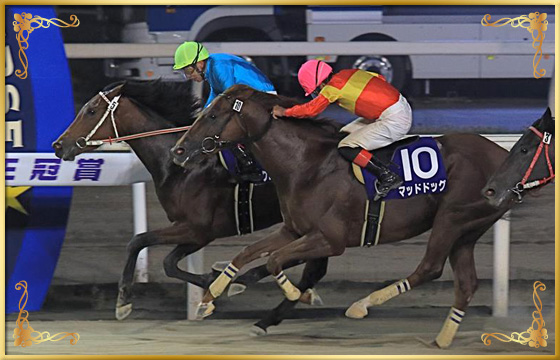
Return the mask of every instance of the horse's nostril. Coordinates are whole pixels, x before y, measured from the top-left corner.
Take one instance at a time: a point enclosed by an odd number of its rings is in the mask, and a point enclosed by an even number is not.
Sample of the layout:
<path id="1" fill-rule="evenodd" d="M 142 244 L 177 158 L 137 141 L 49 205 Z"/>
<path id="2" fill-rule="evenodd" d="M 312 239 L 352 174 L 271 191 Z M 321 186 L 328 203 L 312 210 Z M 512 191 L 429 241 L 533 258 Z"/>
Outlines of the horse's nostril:
<path id="1" fill-rule="evenodd" d="M 174 151 L 176 155 L 180 155 L 179 156 L 184 154 L 185 153 L 185 149 L 181 147 L 179 147 L 174 150 Z"/>
<path id="2" fill-rule="evenodd" d="M 63 148 L 62 147 L 61 143 L 57 142 L 56 143 L 52 143 L 54 144 L 52 145 L 55 150 L 59 150 Z"/>
<path id="3" fill-rule="evenodd" d="M 495 195 L 495 190 L 490 188 L 491 189 L 487 189 L 485 193 L 487 195 L 485 196 L 491 197 Z"/>

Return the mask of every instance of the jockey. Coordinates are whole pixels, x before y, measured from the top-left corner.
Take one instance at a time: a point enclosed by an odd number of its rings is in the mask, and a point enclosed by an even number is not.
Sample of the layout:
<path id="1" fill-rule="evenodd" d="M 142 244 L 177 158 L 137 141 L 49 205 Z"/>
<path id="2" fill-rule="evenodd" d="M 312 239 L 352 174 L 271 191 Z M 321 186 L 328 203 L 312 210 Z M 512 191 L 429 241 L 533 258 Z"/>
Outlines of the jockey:
<path id="1" fill-rule="evenodd" d="M 387 165 L 372 155 L 370 151 L 387 146 L 394 142 L 403 138 L 409 131 L 412 123 L 412 112 L 409 104 L 399 91 L 386 81 L 384 77 L 378 74 L 358 69 L 346 69 L 334 74 L 332 69 L 327 63 L 317 60 L 310 60 L 302 65 L 298 73 L 298 79 L 307 96 L 311 94 L 315 98 L 307 103 L 286 109 L 279 106 L 275 106 L 272 113 L 274 117 L 283 116 L 300 118 L 315 117 L 325 110 L 330 103 L 335 103 L 360 117 L 343 127 L 340 131 L 349 133 L 338 145 L 339 152 L 344 158 L 373 173 L 377 178 L 376 189 L 379 196 L 384 197 L 391 190 L 399 187 L 403 182 L 399 176 L 389 169 Z"/>
<path id="2" fill-rule="evenodd" d="M 198 42 L 191 41 L 182 43 L 175 51 L 173 70 L 181 70 L 186 79 L 198 82 L 206 81 L 210 86 L 210 93 L 205 105 L 206 108 L 217 95 L 221 94 L 230 87 L 237 84 L 244 84 L 260 91 L 276 94 L 275 88 L 267 77 L 256 67 L 241 57 L 228 54 L 210 54 L 204 46 Z M 257 167 L 252 158 L 245 150 L 241 144 L 232 149 L 240 166 L 240 178 L 246 181 L 261 182 L 263 178 L 262 171 Z"/>

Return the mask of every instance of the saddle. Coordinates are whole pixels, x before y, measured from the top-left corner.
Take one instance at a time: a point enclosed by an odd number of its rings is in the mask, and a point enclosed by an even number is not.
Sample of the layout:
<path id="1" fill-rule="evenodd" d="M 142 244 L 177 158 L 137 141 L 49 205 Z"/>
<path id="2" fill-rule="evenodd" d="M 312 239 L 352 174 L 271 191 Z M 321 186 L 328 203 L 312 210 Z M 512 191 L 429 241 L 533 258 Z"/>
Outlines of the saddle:
<path id="1" fill-rule="evenodd" d="M 433 138 L 429 137 L 412 136 L 396 142 L 388 146 L 372 151 L 373 155 L 386 164 L 390 164 L 389 168 L 401 177 L 405 183 L 398 188 L 390 191 L 385 198 L 374 201 L 376 194 L 375 186 L 376 178 L 373 174 L 357 165 L 352 164 L 353 173 L 357 180 L 365 186 L 368 199 L 366 204 L 365 217 L 362 234 L 362 246 L 370 246 L 378 244 L 381 223 L 383 218 L 385 202 L 391 200 L 408 198 L 419 195 L 440 193 L 446 191 L 447 176 L 438 144 Z"/>

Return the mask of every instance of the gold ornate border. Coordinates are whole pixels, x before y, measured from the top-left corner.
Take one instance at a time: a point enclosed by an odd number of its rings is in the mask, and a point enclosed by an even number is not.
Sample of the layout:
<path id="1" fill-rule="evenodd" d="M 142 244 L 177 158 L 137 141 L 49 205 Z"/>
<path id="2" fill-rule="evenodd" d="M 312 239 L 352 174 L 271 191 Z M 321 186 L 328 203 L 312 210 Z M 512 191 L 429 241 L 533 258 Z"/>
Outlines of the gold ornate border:
<path id="1" fill-rule="evenodd" d="M 34 330 L 30 325 L 27 319 L 29 314 L 27 310 L 24 310 L 28 298 L 27 285 L 27 281 L 20 281 L 15 286 L 16 290 L 24 289 L 24 293 L 23 293 L 19 303 L 19 307 L 20 311 L 16 323 L 17 326 L 14 330 L 13 339 L 14 337 L 14 345 L 17 346 L 27 347 L 34 344 L 39 344 L 46 341 L 59 341 L 71 335 L 70 344 L 75 345 L 78 341 L 80 337 L 78 333 L 65 333 L 63 332 L 52 335 L 47 331 L 41 332 Z M 38 334 L 34 336 L 33 334 Z"/>
<path id="2" fill-rule="evenodd" d="M 60 27 L 75 27 L 79 26 L 80 22 L 76 15 L 71 15 L 70 18 L 71 23 L 67 23 L 57 18 L 47 19 L 43 18 L 38 15 L 32 18 L 32 14 L 23 12 L 21 15 L 16 13 L 14 16 L 13 26 L 16 33 L 16 38 L 19 44 L 19 58 L 25 70 L 16 69 L 15 73 L 19 78 L 23 79 L 27 78 L 28 60 L 25 51 L 29 46 L 27 42 L 31 33 L 36 29 L 41 28 L 48 28 L 51 24 Z M 33 26 L 34 23 L 38 26 Z"/>
<path id="3" fill-rule="evenodd" d="M 485 333 L 480 337 L 485 345 L 489 346 L 491 343 L 490 336 L 504 342 L 516 342 L 522 345 L 527 345 L 537 348 L 541 346 L 546 347 L 548 336 L 547 331 L 544 327 L 545 323 L 541 313 L 542 307 L 542 303 L 537 293 L 537 289 L 543 291 L 547 289 L 541 281 L 534 282 L 533 299 L 535 306 L 537 310 L 532 312 L 533 320 L 531 327 L 527 329 L 527 331 L 521 333 L 513 332 L 510 336 L 500 333 Z"/>
<path id="4" fill-rule="evenodd" d="M 500 27 L 511 23 L 511 27 L 521 27 L 527 29 L 531 34 L 533 38 L 532 46 L 536 51 L 533 59 L 534 77 L 536 78 L 540 78 L 544 76 L 546 72 L 544 69 L 537 70 L 538 65 L 542 57 L 542 46 L 545 36 L 544 32 L 547 30 L 548 20 L 546 20 L 547 14 L 545 13 L 534 12 L 528 15 L 524 15 L 514 18 L 503 18 L 494 22 L 490 23 L 491 16 L 490 14 L 486 14 L 481 21 L 482 26 Z M 536 31 L 538 35 L 534 35 Z M 506 22 L 499 24 L 502 21 Z"/>

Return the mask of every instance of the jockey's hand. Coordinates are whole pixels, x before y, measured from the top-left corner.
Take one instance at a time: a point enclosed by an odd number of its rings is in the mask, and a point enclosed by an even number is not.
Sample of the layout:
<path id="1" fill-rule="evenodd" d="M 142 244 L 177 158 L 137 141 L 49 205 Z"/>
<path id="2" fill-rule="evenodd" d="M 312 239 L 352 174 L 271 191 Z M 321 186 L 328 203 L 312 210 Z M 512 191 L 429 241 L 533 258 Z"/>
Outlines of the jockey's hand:
<path id="1" fill-rule="evenodd" d="M 278 117 L 282 117 L 285 116 L 286 109 L 278 105 L 273 106 L 272 115 L 276 120 Z"/>

